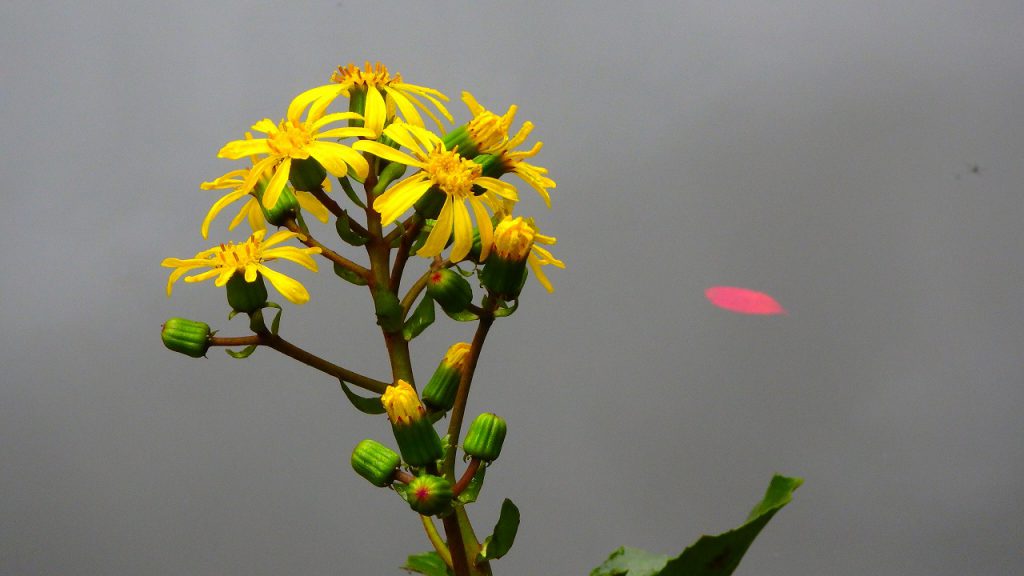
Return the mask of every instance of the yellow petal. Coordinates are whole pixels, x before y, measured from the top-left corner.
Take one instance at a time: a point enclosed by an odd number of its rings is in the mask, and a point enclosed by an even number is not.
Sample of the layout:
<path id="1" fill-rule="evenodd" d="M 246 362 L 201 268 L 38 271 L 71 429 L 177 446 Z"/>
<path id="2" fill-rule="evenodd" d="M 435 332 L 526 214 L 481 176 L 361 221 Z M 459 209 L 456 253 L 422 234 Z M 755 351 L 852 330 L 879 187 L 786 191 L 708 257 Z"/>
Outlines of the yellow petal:
<path id="1" fill-rule="evenodd" d="M 266 139 L 253 139 L 251 140 L 237 140 L 229 142 L 220 149 L 217 154 L 218 158 L 237 159 L 256 154 L 269 154 L 270 150 Z"/>
<path id="2" fill-rule="evenodd" d="M 309 294 L 302 284 L 295 280 L 285 275 L 275 271 L 262 264 L 258 266 L 259 270 L 277 291 L 290 301 L 296 304 L 303 304 L 309 300 Z"/>
<path id="3" fill-rule="evenodd" d="M 291 158 L 286 156 L 275 169 L 273 174 L 263 193 L 262 203 L 268 210 L 273 208 L 276 204 L 284 187 L 288 180 L 290 171 Z"/>
<path id="4" fill-rule="evenodd" d="M 433 184 L 425 173 L 420 172 L 410 177 L 405 179 L 394 185 L 381 195 L 375 199 L 373 206 L 375 210 L 381 214 L 382 224 L 387 225 L 393 222 L 416 203 L 430 188 Z"/>
<path id="5" fill-rule="evenodd" d="M 484 261 L 488 257 L 493 241 L 493 225 L 484 205 L 477 197 L 472 197 L 468 199 L 473 209 L 480 235 L 481 245 L 480 261 Z"/>
<path id="6" fill-rule="evenodd" d="M 340 95 L 341 91 L 336 83 L 322 86 L 310 89 L 300 94 L 293 99 L 288 108 L 287 115 L 288 120 L 294 123 L 298 123 L 301 116 L 302 111 L 311 103 L 322 98 L 329 99 L 327 103 L 324 107 L 333 99 Z"/>
<path id="7" fill-rule="evenodd" d="M 378 157 L 389 161 L 411 166 L 423 167 L 423 163 L 415 158 L 405 153 L 375 141 L 365 140 L 354 142 L 352 147 L 356 150 L 369 152 Z"/>
<path id="8" fill-rule="evenodd" d="M 296 198 L 301 208 L 309 213 L 323 223 L 327 223 L 330 216 L 328 209 L 311 193 L 304 191 L 295 191 Z"/>
<path id="9" fill-rule="evenodd" d="M 424 244 L 416 255 L 427 257 L 437 256 L 443 251 L 446 244 L 451 235 L 453 220 L 452 197 L 448 195 L 433 228 Z"/>
<path id="10" fill-rule="evenodd" d="M 209 227 L 212 221 L 221 210 L 229 204 L 247 195 L 245 192 L 239 193 L 237 190 L 222 197 L 215 202 L 208 212 L 201 225 L 201 234 L 204 239 L 208 238 Z"/>
<path id="11" fill-rule="evenodd" d="M 374 137 L 382 133 L 386 119 L 386 107 L 384 98 L 380 93 L 377 88 L 373 86 L 369 86 L 366 93 L 366 98 L 364 108 L 364 127 L 373 131 Z"/>
<path id="12" fill-rule="evenodd" d="M 450 257 L 453 262 L 461 261 L 469 252 L 472 246 L 473 234 L 472 223 L 467 209 L 463 201 L 453 200 L 454 222 L 454 242 L 452 248 Z"/>
<path id="13" fill-rule="evenodd" d="M 363 156 L 351 148 L 334 142 L 315 141 L 306 146 L 306 150 L 323 165 L 325 169 L 333 175 L 340 178 L 346 175 L 350 166 L 360 178 L 365 178 L 369 170 L 369 165 Z"/>

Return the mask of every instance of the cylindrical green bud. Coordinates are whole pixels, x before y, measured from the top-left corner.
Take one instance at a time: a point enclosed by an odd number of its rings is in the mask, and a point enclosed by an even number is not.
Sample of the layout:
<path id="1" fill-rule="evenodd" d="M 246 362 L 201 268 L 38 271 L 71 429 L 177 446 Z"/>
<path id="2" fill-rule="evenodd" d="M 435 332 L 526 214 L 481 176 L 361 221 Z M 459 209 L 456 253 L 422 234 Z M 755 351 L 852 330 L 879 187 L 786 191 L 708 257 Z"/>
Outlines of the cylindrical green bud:
<path id="1" fill-rule="evenodd" d="M 520 217 L 507 216 L 495 227 L 493 245 L 480 276 L 481 281 L 486 288 L 494 294 L 507 300 L 518 298 L 527 276 L 526 268 L 527 260 L 533 245 L 536 232 L 530 222 Z"/>
<path id="2" fill-rule="evenodd" d="M 174 317 L 167 320 L 162 327 L 161 337 L 164 344 L 168 349 L 196 358 L 205 356 L 210 346 L 211 329 L 207 323 Z"/>
<path id="3" fill-rule="evenodd" d="M 500 156 L 489 154 L 482 154 L 473 158 L 473 161 L 481 165 L 482 169 L 482 175 L 488 177 L 499 178 L 507 172 Z"/>
<path id="4" fill-rule="evenodd" d="M 468 129 L 468 125 L 464 124 L 445 134 L 443 140 L 446 150 L 452 150 L 456 148 L 460 156 L 469 159 L 474 159 L 479 153 L 476 144 L 471 137 Z"/>
<path id="5" fill-rule="evenodd" d="M 376 486 L 383 487 L 391 483 L 395 473 L 401 462 L 399 455 L 389 448 L 371 439 L 364 439 L 354 448 L 351 459 L 351 464 L 354 470 L 360 475 Z"/>
<path id="6" fill-rule="evenodd" d="M 450 509 L 453 494 L 450 482 L 442 477 L 430 475 L 422 475 L 415 478 L 408 486 L 406 490 L 406 497 L 412 509 L 422 515 L 429 516 L 442 513 Z"/>
<path id="7" fill-rule="evenodd" d="M 257 186 L 258 192 L 257 196 L 260 201 L 260 207 L 267 221 L 276 226 L 283 226 L 288 219 L 293 217 L 298 213 L 299 205 L 296 197 L 289 186 L 284 186 L 277 201 L 273 207 L 268 210 L 262 203 L 262 190 Z"/>
<path id="8" fill-rule="evenodd" d="M 424 388 L 422 394 L 424 404 L 431 409 L 439 411 L 446 411 L 452 408 L 461 379 L 469 360 L 470 344 L 464 342 L 460 342 L 451 346 L 428 383 Z"/>
<path id="9" fill-rule="evenodd" d="M 366 87 L 353 87 L 349 92 L 349 111 L 364 115 L 365 111 L 365 104 L 367 92 Z M 349 119 L 347 124 L 351 127 L 363 127 L 365 123 L 361 119 Z"/>
<path id="10" fill-rule="evenodd" d="M 232 309 L 240 313 L 251 313 L 264 307 L 267 301 L 268 293 L 262 275 L 258 273 L 256 279 L 252 282 L 245 282 L 244 274 L 234 273 L 226 284 L 226 289 L 228 302 Z"/>
<path id="11" fill-rule="evenodd" d="M 433 219 L 437 217 L 447 197 L 446 194 L 435 187 L 431 187 L 414 205 L 415 211 L 425 219 Z"/>
<path id="12" fill-rule="evenodd" d="M 450 269 L 441 269 L 432 272 L 428 277 L 426 288 L 429 296 L 437 302 L 447 313 L 452 314 L 464 311 L 473 300 L 473 291 L 468 281 L 460 274 Z"/>
<path id="13" fill-rule="evenodd" d="M 289 177 L 290 181 L 296 190 L 312 192 L 322 190 L 323 184 L 326 177 L 326 169 L 314 158 L 310 157 L 305 159 L 292 159 Z"/>
<path id="14" fill-rule="evenodd" d="M 467 433 L 463 448 L 467 454 L 487 462 L 497 459 L 500 454 L 503 442 L 506 435 L 507 428 L 506 421 L 492 413 L 485 413 L 480 415 L 474 420 Z"/>
<path id="15" fill-rule="evenodd" d="M 443 450 L 439 436 L 426 415 L 426 411 L 412 387 L 403 380 L 398 380 L 396 384 L 389 386 L 381 397 L 381 401 L 389 417 L 394 435 L 402 456 L 406 463 L 414 467 L 421 467 L 435 462 L 443 456 Z"/>

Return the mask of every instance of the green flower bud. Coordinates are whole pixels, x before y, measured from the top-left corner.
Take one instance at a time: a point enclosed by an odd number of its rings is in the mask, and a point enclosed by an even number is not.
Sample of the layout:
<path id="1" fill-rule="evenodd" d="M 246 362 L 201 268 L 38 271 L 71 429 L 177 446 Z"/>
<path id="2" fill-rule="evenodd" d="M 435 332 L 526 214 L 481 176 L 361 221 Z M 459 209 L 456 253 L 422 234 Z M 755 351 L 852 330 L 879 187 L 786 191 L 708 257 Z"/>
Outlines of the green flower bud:
<path id="1" fill-rule="evenodd" d="M 164 344 L 168 349 L 196 358 L 205 356 L 210 346 L 211 329 L 207 323 L 174 317 L 167 320 L 162 328 L 161 337 Z"/>
<path id="2" fill-rule="evenodd" d="M 445 193 L 439 190 L 435 187 L 432 187 L 418 199 L 414 205 L 415 212 L 425 219 L 433 219 L 437 217 L 447 197 Z"/>
<path id="3" fill-rule="evenodd" d="M 395 473 L 401 462 L 399 455 L 389 448 L 371 439 L 364 439 L 354 448 L 351 459 L 351 464 L 355 472 L 377 487 L 383 487 L 391 483 Z"/>
<path id="4" fill-rule="evenodd" d="M 426 288 L 429 296 L 437 302 L 449 314 L 461 312 L 472 302 L 473 294 L 470 284 L 462 275 L 449 269 L 441 269 L 433 272 L 429 275 Z"/>
<path id="5" fill-rule="evenodd" d="M 271 224 L 277 226 L 282 226 L 290 218 L 294 217 L 298 212 L 299 206 L 298 201 L 290 187 L 286 186 L 282 189 L 279 198 L 273 207 L 268 210 L 262 203 L 262 186 L 257 186 L 257 197 L 260 201 L 260 207 L 267 221 Z"/>
<path id="6" fill-rule="evenodd" d="M 472 159 L 479 154 L 476 144 L 471 137 L 468 126 L 464 124 L 445 134 L 443 140 L 446 150 L 453 150 L 457 145 L 459 155 L 468 159 Z"/>
<path id="7" fill-rule="evenodd" d="M 480 275 L 481 283 L 494 294 L 504 299 L 509 300 L 517 298 L 524 284 L 527 275 L 526 266 L 536 235 L 536 230 L 528 221 L 520 217 L 507 216 L 495 227 L 493 245 Z"/>
<path id="8" fill-rule="evenodd" d="M 470 344 L 463 342 L 459 342 L 450 347 L 430 380 L 423 390 L 422 395 L 424 404 L 433 410 L 446 411 L 452 408 L 459 385 L 469 359 Z"/>
<path id="9" fill-rule="evenodd" d="M 408 486 L 406 490 L 406 497 L 412 509 L 422 515 L 429 516 L 446 512 L 450 507 L 453 494 L 450 482 L 444 478 L 431 475 L 422 475 L 415 478 Z"/>
<path id="10" fill-rule="evenodd" d="M 326 177 L 326 169 L 314 158 L 310 157 L 305 159 L 292 159 L 289 177 L 290 181 L 296 190 L 313 192 L 322 190 L 323 184 Z"/>
<path id="11" fill-rule="evenodd" d="M 503 442 L 506 435 L 507 427 L 506 422 L 502 418 L 490 413 L 485 413 L 478 416 L 469 428 L 463 448 L 466 453 L 486 462 L 491 462 L 499 457 Z"/>
<path id="12" fill-rule="evenodd" d="M 226 284 L 226 289 L 228 302 L 232 309 L 240 313 L 251 313 L 264 307 L 267 301 L 268 295 L 267 289 L 261 274 L 257 273 L 256 279 L 252 282 L 246 282 L 243 274 L 237 273 L 232 275 Z"/>
<path id="13" fill-rule="evenodd" d="M 430 420 L 426 416 L 426 411 L 416 394 L 415 390 L 405 380 L 399 380 L 396 384 L 388 387 L 381 397 L 381 401 L 392 424 L 392 429 L 403 459 L 412 467 L 421 467 L 434 463 L 444 455 L 440 439 Z"/>

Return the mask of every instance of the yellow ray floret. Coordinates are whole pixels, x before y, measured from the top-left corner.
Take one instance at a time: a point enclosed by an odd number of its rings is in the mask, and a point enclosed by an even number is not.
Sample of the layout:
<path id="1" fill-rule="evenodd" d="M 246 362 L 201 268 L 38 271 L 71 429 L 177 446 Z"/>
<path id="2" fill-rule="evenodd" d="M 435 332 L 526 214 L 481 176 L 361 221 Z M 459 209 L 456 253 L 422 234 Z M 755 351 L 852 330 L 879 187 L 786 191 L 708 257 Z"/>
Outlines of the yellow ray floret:
<path id="1" fill-rule="evenodd" d="M 268 267 L 263 263 L 276 259 L 288 260 L 299 264 L 312 271 L 317 271 L 317 264 L 309 255 L 322 252 L 320 248 L 300 248 L 292 246 L 272 246 L 301 235 L 293 232 L 278 231 L 264 241 L 265 229 L 253 233 L 248 240 L 239 244 L 223 244 L 200 252 L 192 259 L 167 258 L 160 264 L 164 267 L 173 268 L 167 283 L 167 295 L 171 295 L 173 284 L 186 273 L 203 268 L 211 269 L 185 278 L 185 282 L 198 282 L 216 277 L 215 285 L 222 288 L 234 274 L 243 274 L 246 282 L 254 282 L 259 274 L 266 278 L 285 298 L 296 304 L 303 304 L 309 300 L 309 292 L 297 281 Z"/>
<path id="2" fill-rule="evenodd" d="M 460 261 L 470 252 L 473 240 L 473 226 L 466 204 L 472 209 L 479 229 L 481 241 L 486 251 L 491 243 L 493 228 L 486 206 L 491 200 L 481 199 L 491 195 L 517 202 L 518 196 L 514 187 L 495 178 L 482 176 L 482 166 L 472 161 L 460 157 L 456 150 L 447 150 L 443 142 L 438 136 L 423 128 L 402 122 L 394 122 L 383 132 L 393 140 L 411 151 L 411 155 L 374 141 L 362 140 L 353 145 L 353 149 L 370 152 L 383 159 L 422 169 L 394 185 L 374 200 L 373 208 L 380 213 L 384 226 L 395 221 L 431 189 L 435 188 L 446 196 L 433 228 L 417 254 L 426 257 L 438 256 L 454 234 L 454 240 L 450 257 L 452 261 Z M 484 194 L 476 195 L 473 187 L 481 188 Z"/>
<path id="3" fill-rule="evenodd" d="M 263 207 L 272 208 L 289 179 L 292 159 L 314 158 L 331 174 L 337 177 L 346 176 L 350 167 L 359 178 L 365 178 L 369 170 L 366 160 L 351 148 L 335 141 L 339 138 L 360 137 L 374 137 L 374 133 L 366 128 L 348 127 L 324 129 L 328 124 L 349 119 L 362 119 L 361 115 L 351 112 L 325 114 L 327 103 L 319 102 L 307 92 L 295 98 L 289 106 L 286 118 L 276 125 L 269 119 L 263 119 L 252 126 L 252 130 L 267 134 L 266 138 L 238 140 L 227 143 L 218 153 L 218 157 L 233 159 L 256 155 L 265 156 L 255 163 L 238 191 L 248 194 L 265 173 L 270 175 L 263 196 Z M 301 119 L 302 112 L 309 108 L 305 121 Z"/>
<path id="4" fill-rule="evenodd" d="M 525 256 L 528 264 L 539 282 L 551 294 L 554 290 L 553 286 L 542 270 L 543 266 L 551 265 L 561 269 L 565 269 L 565 263 L 555 258 L 549 250 L 540 245 L 550 246 L 556 244 L 557 238 L 539 233 L 533 218 L 514 217 L 504 214 L 495 231 L 495 250 L 498 255 L 508 259 L 521 260 Z"/>
<path id="5" fill-rule="evenodd" d="M 367 61 L 362 69 L 352 63 L 339 67 L 331 76 L 332 83 L 309 90 L 304 95 L 317 100 L 318 106 L 326 106 L 340 95 L 351 96 L 355 91 L 364 93 L 364 126 L 374 132 L 374 138 L 379 137 L 385 125 L 396 117 L 396 108 L 405 121 L 424 128 L 424 121 L 417 108 L 421 110 L 436 123 L 440 131 L 444 132 L 444 127 L 439 118 L 419 98 L 425 99 L 451 123 L 452 117 L 441 101 L 448 101 L 448 97 L 434 89 L 403 82 L 401 74 L 396 73 L 392 76 L 385 65 L 378 62 L 373 66 Z"/>
<path id="6" fill-rule="evenodd" d="M 388 387 L 380 398 L 390 420 L 393 424 L 407 424 L 424 416 L 425 409 L 419 399 L 416 392 L 408 382 L 400 379 L 393 385 Z"/>

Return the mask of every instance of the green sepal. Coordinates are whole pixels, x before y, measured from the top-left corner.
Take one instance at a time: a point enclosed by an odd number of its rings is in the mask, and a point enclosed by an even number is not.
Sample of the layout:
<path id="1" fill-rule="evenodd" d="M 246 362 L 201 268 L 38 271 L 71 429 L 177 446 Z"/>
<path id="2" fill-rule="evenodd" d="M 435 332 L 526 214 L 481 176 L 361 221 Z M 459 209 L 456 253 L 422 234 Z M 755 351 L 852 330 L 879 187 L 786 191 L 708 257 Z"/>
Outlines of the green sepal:
<path id="1" fill-rule="evenodd" d="M 507 425 L 504 419 L 492 413 L 483 413 L 476 417 L 470 426 L 465 439 L 463 447 L 464 452 L 470 456 L 477 458 L 486 462 L 494 461 L 499 457 L 507 431 Z"/>
<path id="2" fill-rule="evenodd" d="M 426 286 L 427 293 L 438 303 L 448 315 L 464 311 L 473 299 L 473 291 L 468 281 L 459 273 L 448 269 L 443 268 L 430 273 Z"/>
<path id="3" fill-rule="evenodd" d="M 364 86 L 363 88 L 354 88 L 349 91 L 349 111 L 358 113 L 361 117 L 365 115 L 365 105 L 367 90 Z M 360 119 L 350 118 L 347 123 L 351 127 L 364 127 L 364 121 Z"/>
<path id="4" fill-rule="evenodd" d="M 487 466 L 480 466 L 468 485 L 457 497 L 457 501 L 463 504 L 468 504 L 476 501 L 482 488 Z"/>
<path id="5" fill-rule="evenodd" d="M 486 538 L 477 557 L 477 563 L 500 558 L 511 549 L 515 539 L 520 521 L 519 510 L 507 497 L 503 502 L 497 523 L 491 536 Z"/>
<path id="6" fill-rule="evenodd" d="M 497 155 L 487 154 L 482 154 L 473 158 L 473 161 L 482 166 L 482 176 L 495 178 L 499 178 L 506 172 L 501 161 L 501 157 Z"/>
<path id="7" fill-rule="evenodd" d="M 355 472 L 377 487 L 384 487 L 391 483 L 401 462 L 400 456 L 389 448 L 371 439 L 364 439 L 355 446 L 351 458 L 351 464 Z"/>
<path id="8" fill-rule="evenodd" d="M 336 275 L 348 282 L 357 286 L 364 286 L 368 284 L 367 278 L 337 263 L 333 263 L 333 270 Z"/>
<path id="9" fill-rule="evenodd" d="M 169 318 L 162 327 L 161 336 L 164 345 L 169 349 L 194 358 L 204 357 L 210 346 L 210 340 L 212 333 L 208 324 L 182 318 Z"/>
<path id="10" fill-rule="evenodd" d="M 396 162 L 391 162 L 379 171 L 378 180 L 373 189 L 374 195 L 378 196 L 384 192 L 391 183 L 404 175 L 407 169 L 407 165 Z"/>
<path id="11" fill-rule="evenodd" d="M 249 357 L 256 349 L 259 345 L 253 344 L 247 346 L 243 349 L 239 351 L 234 351 L 230 349 L 225 349 L 225 352 L 230 356 L 237 359 L 243 359 Z"/>
<path id="12" fill-rule="evenodd" d="M 435 186 L 432 187 L 418 199 L 414 205 L 415 211 L 425 219 L 435 219 L 443 206 L 447 196 Z"/>
<path id="13" fill-rule="evenodd" d="M 525 283 L 528 273 L 526 267 L 526 259 L 519 261 L 506 260 L 498 256 L 497 251 L 492 251 L 482 269 L 479 276 L 482 284 L 493 294 L 505 300 L 514 300 L 518 297 Z"/>
<path id="14" fill-rule="evenodd" d="M 451 509 L 453 495 L 451 483 L 443 477 L 426 474 L 422 474 L 414 479 L 404 490 L 404 496 L 412 509 L 422 515 L 429 516 L 448 513 Z"/>
<path id="15" fill-rule="evenodd" d="M 341 387 L 346 397 L 357 410 L 366 414 L 375 415 L 385 413 L 385 409 L 379 397 L 363 397 L 356 394 L 350 389 L 345 381 L 339 379 Z"/>
<path id="16" fill-rule="evenodd" d="M 433 464 L 439 459 L 443 457 L 443 451 L 441 441 L 431 421 L 425 416 L 412 421 L 399 424 L 392 424 L 392 430 L 404 461 L 412 467 L 421 467 Z"/>
<path id="17" fill-rule="evenodd" d="M 425 295 L 415 309 L 412 315 L 405 323 L 403 329 L 403 336 L 406 341 L 410 341 L 420 334 L 435 321 L 435 313 L 433 300 L 428 296 Z"/>
<path id="18" fill-rule="evenodd" d="M 269 301 L 265 303 L 265 308 L 273 308 L 277 310 L 277 312 L 271 324 L 270 331 L 273 335 L 277 335 L 279 330 L 280 322 L 283 311 L 282 307 L 278 304 Z M 260 312 L 262 313 L 262 309 Z"/>
<path id="19" fill-rule="evenodd" d="M 338 181 L 346 195 L 355 205 L 363 209 L 366 209 L 366 205 L 357 194 L 346 176 L 338 177 Z"/>
<path id="20" fill-rule="evenodd" d="M 245 281 L 244 275 L 236 273 L 232 275 L 226 284 L 226 292 L 229 305 L 236 311 L 250 314 L 262 308 L 267 301 L 268 293 L 262 275 L 257 272 L 257 278 L 251 283 Z"/>
<path id="21" fill-rule="evenodd" d="M 442 558 L 435 551 L 431 551 L 415 555 L 410 555 L 401 569 L 423 575 L 428 576 L 454 576 L 454 574 L 447 566 Z"/>
<path id="22" fill-rule="evenodd" d="M 423 402 L 429 409 L 443 413 L 449 410 L 453 407 L 462 373 L 455 367 L 446 365 L 443 360 L 435 371 L 421 393 Z"/>
<path id="23" fill-rule="evenodd" d="M 304 159 L 294 158 L 292 159 L 289 177 L 291 183 L 295 190 L 311 192 L 323 191 L 323 183 L 326 177 L 326 170 L 315 158 L 310 157 Z"/>
<path id="24" fill-rule="evenodd" d="M 353 246 L 360 246 L 364 245 L 368 242 L 368 238 L 362 236 L 353 231 L 350 224 L 350 219 L 346 211 L 342 211 L 342 214 L 336 219 L 336 230 L 340 238 L 347 243 Z"/>
<path id="25" fill-rule="evenodd" d="M 374 306 L 378 324 L 387 332 L 394 332 L 402 329 L 402 309 L 400 301 L 395 294 L 387 290 L 378 290 L 373 293 Z"/>
<path id="26" fill-rule="evenodd" d="M 479 319 L 478 315 L 472 312 L 468 311 L 463 311 L 456 313 L 448 313 L 447 315 L 454 320 L 461 322 L 469 322 L 474 321 Z"/>
<path id="27" fill-rule="evenodd" d="M 268 209 L 263 205 L 262 192 L 257 194 L 259 205 L 268 223 L 278 226 L 282 226 L 291 217 L 295 217 L 300 213 L 298 201 L 290 187 L 286 185 L 283 187 L 278 199 L 274 206 Z"/>
<path id="28" fill-rule="evenodd" d="M 464 124 L 444 134 L 443 140 L 446 150 L 453 150 L 457 145 L 459 155 L 464 158 L 469 159 L 476 157 L 479 153 L 474 142 L 470 137 L 468 130 L 468 124 Z"/>
<path id="29" fill-rule="evenodd" d="M 495 310 L 494 315 L 496 317 L 505 317 L 509 316 L 514 313 L 517 309 L 519 305 L 519 301 L 518 298 L 512 301 L 514 302 L 510 308 L 505 301 Z"/>
<path id="30" fill-rule="evenodd" d="M 611 554 L 607 560 L 591 572 L 590 576 L 709 576 L 727 576 L 733 573 L 755 538 L 768 522 L 778 511 L 792 500 L 792 493 L 803 483 L 802 479 L 774 475 L 763 499 L 754 507 L 744 524 L 737 528 L 715 536 L 705 535 L 675 558 L 655 554 L 632 548 L 620 548 Z"/>

